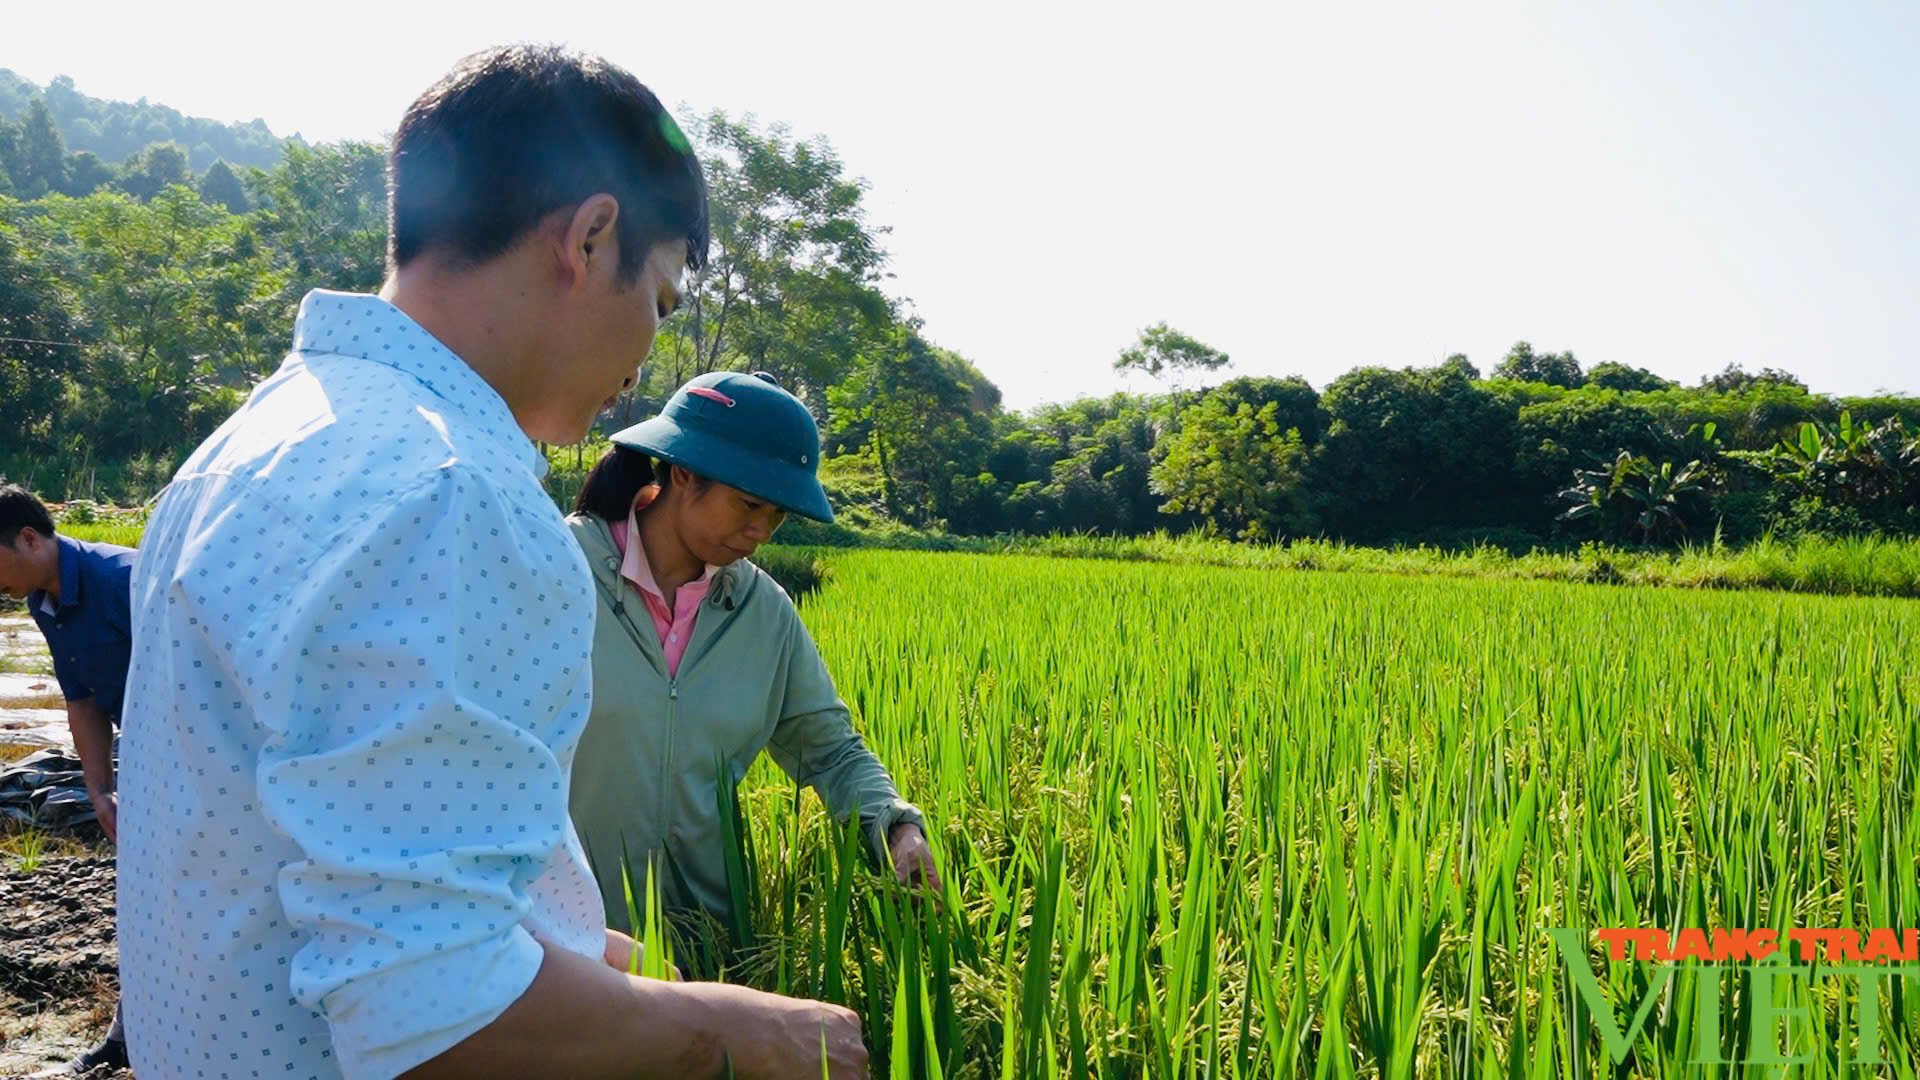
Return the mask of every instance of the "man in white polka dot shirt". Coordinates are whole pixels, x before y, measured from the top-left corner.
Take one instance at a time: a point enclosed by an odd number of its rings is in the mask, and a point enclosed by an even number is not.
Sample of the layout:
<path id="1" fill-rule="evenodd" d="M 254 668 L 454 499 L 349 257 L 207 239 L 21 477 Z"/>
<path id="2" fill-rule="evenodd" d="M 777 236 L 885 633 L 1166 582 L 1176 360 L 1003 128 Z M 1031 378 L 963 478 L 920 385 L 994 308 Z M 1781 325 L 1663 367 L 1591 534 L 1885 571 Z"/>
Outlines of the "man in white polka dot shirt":
<path id="1" fill-rule="evenodd" d="M 674 984 L 626 975 L 632 940 L 604 929 L 599 894 L 567 814 L 573 750 L 588 716 L 594 603 L 583 557 L 540 483 L 545 461 L 531 441 L 576 442 L 606 400 L 628 384 L 708 243 L 704 182 L 687 141 L 649 90 L 606 62 L 549 48 L 513 47 L 471 56 L 412 105 L 397 131 L 391 161 L 391 276 L 379 297 L 313 292 L 302 305 L 290 357 L 182 467 L 151 517 L 133 584 L 134 653 L 124 723 L 118 896 L 127 1044 L 141 1079 L 188 1077 L 717 1075 L 819 1075 L 823 1038 L 835 1077 L 866 1073 L 858 1020 L 846 1009 L 715 984 Z"/>

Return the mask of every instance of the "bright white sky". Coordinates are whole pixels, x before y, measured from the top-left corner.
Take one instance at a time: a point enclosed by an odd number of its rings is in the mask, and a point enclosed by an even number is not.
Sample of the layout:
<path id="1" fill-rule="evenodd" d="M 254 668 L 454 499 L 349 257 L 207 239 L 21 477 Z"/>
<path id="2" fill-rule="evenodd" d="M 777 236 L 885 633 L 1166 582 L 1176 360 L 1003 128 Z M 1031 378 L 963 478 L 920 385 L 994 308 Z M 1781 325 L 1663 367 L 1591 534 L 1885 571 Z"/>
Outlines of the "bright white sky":
<path id="1" fill-rule="evenodd" d="M 933 339 L 972 358 L 1017 408 L 1121 387 L 1110 361 L 1144 326 L 1162 319 L 1232 354 L 1235 373 L 1305 375 L 1318 387 L 1356 364 L 1425 365 L 1460 350 L 1488 370 L 1515 339 L 1691 381 L 1730 362 L 1788 368 L 1823 392 L 1920 391 L 1920 6 L 1905 4 L 1652 3 L 1391 6 L 1378 4 L 905 4 L 473 2 L 142 3 L 12 5 L 0 44 L 0 64 L 40 83 L 66 73 L 94 97 L 158 100 L 190 114 L 267 123 L 314 140 L 380 137 L 411 98 L 465 52 L 510 40 L 565 41 L 623 62 L 683 113 L 718 107 L 826 136 L 870 188 L 871 221 L 888 227 L 895 292 L 911 299 Z"/>

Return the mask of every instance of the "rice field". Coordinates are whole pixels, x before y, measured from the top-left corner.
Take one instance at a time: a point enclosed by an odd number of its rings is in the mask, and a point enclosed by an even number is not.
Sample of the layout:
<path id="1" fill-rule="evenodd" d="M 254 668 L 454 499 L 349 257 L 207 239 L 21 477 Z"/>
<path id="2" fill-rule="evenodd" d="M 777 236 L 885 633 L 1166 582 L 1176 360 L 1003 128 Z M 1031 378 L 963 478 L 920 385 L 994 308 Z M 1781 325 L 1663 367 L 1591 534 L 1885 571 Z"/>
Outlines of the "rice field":
<path id="1" fill-rule="evenodd" d="M 732 980 L 842 1001 L 863 1014 L 879 1058 L 894 1076 L 1780 1076 L 1781 1065 L 1692 1066 L 1707 1038 L 1687 1025 L 1705 980 L 1669 983 L 1617 1071 L 1547 931 L 1557 927 L 1910 927 L 1920 924 L 1918 604 L 1902 601 L 923 553 L 847 552 L 833 556 L 831 582 L 802 606 L 844 698 L 906 795 L 927 810 L 947 884 L 942 898 L 917 902 L 863 865 L 856 845 L 764 758 L 742 787 Z M 1920 1054 L 1920 989 L 1890 979 L 1874 1004 L 1884 1065 L 1853 1070 L 1862 1001 L 1846 982 L 1782 979 L 1774 996 L 1797 1014 L 1780 1049 L 1808 1055 L 1796 1076 L 1912 1075 Z M 1625 1029 L 1649 981 L 1646 965 L 1607 962 L 1596 943 L 1588 959 Z M 1730 988 L 1717 1049 L 1729 1062 L 1754 1059 L 1751 994 Z"/>
<path id="2" fill-rule="evenodd" d="M 771 551 L 771 568 L 804 600 L 802 610 L 845 697 L 906 796 L 927 810 L 947 887 L 939 900 L 915 900 L 866 865 L 858 842 L 763 759 L 732 805 L 737 876 L 729 927 L 673 927 L 677 955 L 702 975 L 839 1001 L 862 1013 L 881 1068 L 894 1076 L 1532 1077 L 1781 1075 L 1783 1066 L 1760 1064 L 1751 992 L 1728 983 L 1715 1067 L 1693 1064 L 1710 1040 L 1688 1021 L 1704 991 L 1683 976 L 1661 991 L 1619 1068 L 1547 931 L 1562 927 L 1910 927 L 1920 924 L 1920 672 L 1909 660 L 1920 637 L 1920 605 L 1910 600 L 1333 571 L 1285 564 L 1115 560 L 1040 556 L 854 551 Z M 1846 979 L 1781 979 L 1774 993 L 1796 1016 L 1780 1051 L 1807 1055 L 1795 1076 L 1915 1076 L 1920 1056 L 1920 983 L 1889 978 L 1873 1006 L 1883 1066 L 1860 1066 L 1861 995 Z M 1609 963 L 1596 943 L 1588 959 L 1623 1030 L 1653 983 L 1648 965 Z M 137 526 L 85 526 L 85 538 L 137 544 Z"/>

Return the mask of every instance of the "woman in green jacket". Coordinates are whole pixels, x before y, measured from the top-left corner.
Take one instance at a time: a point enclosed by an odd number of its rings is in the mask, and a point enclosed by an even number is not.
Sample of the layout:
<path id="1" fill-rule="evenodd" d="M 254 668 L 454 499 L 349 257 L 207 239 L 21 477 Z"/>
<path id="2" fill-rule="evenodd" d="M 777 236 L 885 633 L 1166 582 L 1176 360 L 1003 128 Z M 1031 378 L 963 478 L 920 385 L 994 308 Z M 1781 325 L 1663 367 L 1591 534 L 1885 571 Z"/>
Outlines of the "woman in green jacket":
<path id="1" fill-rule="evenodd" d="M 788 594 L 746 558 L 770 538 L 789 512 L 830 523 L 833 514 L 817 478 L 820 435 L 808 409 L 766 376 L 711 372 L 682 386 L 658 416 L 613 435 L 613 447 L 593 468 L 568 520 L 592 570 L 598 599 L 594 646 L 592 712 L 574 761 L 571 814 L 599 878 L 609 928 L 631 931 L 620 867 L 629 866 L 636 894 L 641 893 L 649 860 L 667 915 L 704 911 L 726 925 L 731 913 L 718 785 L 736 785 L 763 748 L 795 781 L 815 788 L 838 821 L 855 806 L 873 856 L 890 864 L 901 882 L 940 886 L 919 810 L 900 798 L 890 777 L 857 732 Z"/>

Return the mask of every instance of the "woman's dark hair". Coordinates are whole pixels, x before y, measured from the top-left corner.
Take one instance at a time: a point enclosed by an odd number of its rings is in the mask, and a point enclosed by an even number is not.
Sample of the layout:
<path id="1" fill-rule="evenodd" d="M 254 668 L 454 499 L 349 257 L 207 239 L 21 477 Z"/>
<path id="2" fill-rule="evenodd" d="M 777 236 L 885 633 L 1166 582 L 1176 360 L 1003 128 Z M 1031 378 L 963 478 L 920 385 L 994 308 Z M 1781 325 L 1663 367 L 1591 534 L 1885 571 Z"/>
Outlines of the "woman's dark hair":
<path id="1" fill-rule="evenodd" d="M 619 203 L 617 226 L 623 278 L 632 282 L 655 244 L 684 239 L 689 269 L 704 265 L 709 245 L 709 221 L 704 177 L 688 140 L 654 95 L 629 72 L 602 59 L 552 46 L 515 45 L 488 50 L 465 58 L 407 109 L 395 134 L 389 160 L 390 258 L 398 268 L 431 249 L 467 265 L 482 263 L 502 253 L 554 211 L 575 207 L 598 192 L 612 195 Z"/>
<path id="2" fill-rule="evenodd" d="M 573 513 L 595 516 L 612 523 L 626 518 L 639 491 L 648 484 L 659 484 L 663 496 L 671 483 L 671 465 L 663 460 L 656 462 L 640 451 L 617 445 L 603 455 L 589 472 L 575 500 Z M 696 475 L 694 491 L 699 491 L 706 481 Z"/>
<path id="3" fill-rule="evenodd" d="M 648 456 L 638 451 L 616 445 L 602 455 L 589 472 L 576 498 L 573 513 L 591 515 L 610 522 L 617 522 L 626 518 L 639 491 L 647 485 L 657 482 L 654 464 Z"/>

